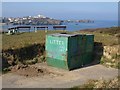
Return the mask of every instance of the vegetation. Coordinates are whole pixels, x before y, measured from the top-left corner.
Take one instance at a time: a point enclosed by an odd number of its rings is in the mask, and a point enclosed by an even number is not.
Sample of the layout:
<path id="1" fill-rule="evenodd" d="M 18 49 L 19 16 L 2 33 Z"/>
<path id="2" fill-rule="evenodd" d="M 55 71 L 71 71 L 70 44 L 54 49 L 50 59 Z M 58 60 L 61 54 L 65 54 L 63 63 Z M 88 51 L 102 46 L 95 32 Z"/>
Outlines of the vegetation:
<path id="1" fill-rule="evenodd" d="M 41 30 L 40 32 L 40 29 L 37 33 L 33 32 L 29 33 L 21 33 L 13 35 L 9 35 L 3 34 L 2 37 L 2 48 L 3 50 L 12 48 L 16 49 L 14 48 L 19 48 L 24 47 L 28 45 L 30 45 L 36 43 L 45 43 L 45 35 L 48 34 L 52 33 L 56 33 L 67 32 L 65 31 L 48 31 L 46 34 L 45 31 Z M 79 33 L 90 34 L 94 34 L 95 36 L 95 42 L 100 42 L 104 45 L 117 45 L 119 44 L 118 39 L 119 41 L 118 36 L 114 36 L 117 34 L 120 34 L 120 28 L 114 27 L 116 28 L 111 27 L 113 28 L 108 28 L 96 29 L 92 31 L 91 32 L 91 28 L 90 30 L 85 30 L 77 31 L 78 34 Z M 76 33 L 76 32 L 72 32 L 75 33 Z"/>
<path id="2" fill-rule="evenodd" d="M 96 45 L 97 47 L 94 49 L 96 50 L 95 53 L 94 57 L 95 59 L 99 59 L 101 64 L 105 65 L 105 67 L 107 63 L 111 63 L 113 64 L 109 67 L 113 67 L 117 68 L 120 67 L 118 62 L 119 56 L 120 55 L 112 56 L 113 58 L 109 60 L 103 56 L 102 57 L 103 54 L 100 55 L 100 54 L 97 55 L 96 53 L 101 52 L 103 53 L 104 52 L 103 48 L 106 44 L 106 46 L 111 46 L 118 45 L 119 43 L 118 39 L 119 41 L 120 28 L 114 27 L 115 28 L 111 27 L 113 28 L 107 28 L 91 30 L 83 30 L 74 32 L 62 31 L 56 30 L 58 31 L 50 31 L 46 32 L 42 30 L 37 31 L 39 32 L 34 32 L 20 33 L 12 35 L 0 34 L 2 37 L 2 49 L 3 69 L 8 70 L 4 68 L 6 68 L 12 65 L 21 64 L 33 64 L 39 62 L 45 62 L 45 38 L 46 34 L 59 33 L 76 33 L 93 34 L 95 35 L 95 39 L 94 41 L 98 43 L 101 43 L 102 46 Z M 116 59 L 113 61 L 111 60 Z"/>
<path id="3" fill-rule="evenodd" d="M 9 35 L 3 34 L 2 37 L 2 49 L 5 50 L 12 48 L 12 49 L 16 49 L 28 46 L 28 45 L 45 43 L 45 40 L 46 34 L 58 33 L 67 32 L 65 31 L 58 31 L 60 30 L 54 31 L 49 31 L 46 33 L 45 31 L 41 30 L 39 30 L 39 31 L 35 33 L 36 32 L 32 32 L 28 33 L 30 32 L 24 33 L 20 33 L 13 35 Z"/>
<path id="4" fill-rule="evenodd" d="M 117 77 L 116 77 L 110 80 L 105 80 L 102 78 L 101 78 L 98 80 L 88 80 L 86 83 L 86 84 L 78 86 L 73 87 L 72 90 L 79 90 L 81 88 L 86 88 L 92 90 L 96 89 L 94 90 L 99 89 L 106 89 L 104 90 L 109 89 L 115 89 L 116 87 L 116 89 L 120 88 L 119 86 L 119 82 L 120 76 L 119 76 Z"/>
<path id="5" fill-rule="evenodd" d="M 90 29 L 80 30 L 85 32 L 87 31 L 88 32 L 94 32 L 99 33 L 112 35 L 119 34 L 120 32 L 120 27 L 113 27 L 109 28 L 102 28 Z"/>
<path id="6" fill-rule="evenodd" d="M 120 44 L 119 40 L 120 38 L 120 27 L 112 27 L 110 28 L 103 28 L 93 29 L 89 29 L 78 31 L 76 31 L 81 33 L 88 34 L 94 34 L 95 36 L 95 42 L 99 42 L 103 44 L 104 45 L 116 45 Z"/>
<path id="7" fill-rule="evenodd" d="M 74 32 L 60 31 L 48 31 L 47 33 L 44 31 L 39 31 L 35 33 L 36 32 L 26 33 L 20 33 L 13 35 L 0 34 L 2 37 L 2 55 L 0 55 L 2 57 L 2 61 L 3 65 L 2 68 L 4 72 L 5 73 L 9 71 L 10 71 L 9 67 L 12 66 L 20 64 L 28 65 L 29 64 L 34 64 L 38 62 L 45 62 L 45 38 L 46 34 L 57 33 L 67 32 L 68 33 L 79 33 L 90 34 L 94 34 L 95 36 L 95 42 L 97 42 L 95 45 L 94 55 L 94 59 L 100 60 L 100 63 L 108 67 L 120 68 L 119 62 L 120 58 L 120 54 L 119 53 L 113 54 L 111 52 L 111 59 L 106 58 L 103 54 L 104 50 L 104 46 L 110 46 L 108 47 L 119 45 L 120 32 L 120 28 L 114 27 L 110 28 L 107 28 L 91 30 L 78 31 Z M 111 88 L 117 88 L 119 87 L 118 80 L 120 79 L 120 75 L 119 77 L 114 78 L 108 81 L 109 80 L 102 80 L 104 79 L 96 80 L 90 80 L 85 84 L 80 86 L 76 86 L 70 89 L 75 90 L 79 90 L 79 88 L 85 88 L 85 90 L 88 88 L 89 89 L 102 88 L 106 89 Z M 107 52 L 109 53 L 109 49 Z"/>
<path id="8" fill-rule="evenodd" d="M 3 46 L 2 49 L 2 59 L 3 63 L 2 67 L 3 71 L 8 71 L 7 67 L 12 66 L 19 64 L 34 64 L 38 62 L 45 62 L 45 38 L 46 34 L 57 33 L 67 32 L 65 31 L 49 31 L 46 33 L 44 32 L 46 31 L 37 31 L 39 32 L 34 33 L 36 32 L 26 33 L 20 33 L 13 35 L 9 35 L 3 34 L 2 37 L 3 40 L 2 45 Z"/>
<path id="9" fill-rule="evenodd" d="M 109 59 L 103 56 L 102 57 L 100 61 L 101 64 L 107 67 L 117 68 L 120 69 L 120 60 L 119 62 L 120 58 L 120 55 L 116 55 L 116 56 L 113 55 L 112 59 Z"/>
<path id="10" fill-rule="evenodd" d="M 120 38 L 120 27 L 112 27 L 110 28 L 104 28 L 100 29 L 102 28 L 94 29 L 89 29 L 78 31 L 76 32 L 87 34 L 94 34 L 95 38 L 94 39 L 95 42 L 103 44 L 101 45 L 103 46 L 99 45 L 95 45 L 94 55 L 94 59 L 96 59 L 100 60 L 100 63 L 105 66 L 107 67 L 120 68 L 120 63 L 119 65 L 120 61 L 119 62 L 120 58 L 120 54 L 119 50 L 120 40 L 119 42 Z M 106 46 L 107 48 L 104 47 Z"/>

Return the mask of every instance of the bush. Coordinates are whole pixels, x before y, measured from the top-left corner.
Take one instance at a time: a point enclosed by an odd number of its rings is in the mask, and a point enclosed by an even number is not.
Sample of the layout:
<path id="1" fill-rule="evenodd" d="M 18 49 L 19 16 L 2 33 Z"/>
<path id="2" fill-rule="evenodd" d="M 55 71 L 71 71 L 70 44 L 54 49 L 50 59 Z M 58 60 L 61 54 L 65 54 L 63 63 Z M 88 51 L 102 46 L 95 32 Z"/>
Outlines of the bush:
<path id="1" fill-rule="evenodd" d="M 115 89 L 120 88 L 119 86 L 119 82 L 120 76 L 117 77 L 116 77 L 110 80 L 105 80 L 102 78 L 101 78 L 98 80 L 88 80 L 87 83 L 86 83 L 83 85 L 73 87 L 72 90 L 79 90 L 81 88 L 85 88 L 85 90 L 88 89 L 92 90 L 101 89 L 99 88 L 107 90 L 105 89 L 111 89 L 112 90 L 112 88 L 117 88 Z"/>
<path id="2" fill-rule="evenodd" d="M 4 62 L 5 61 L 7 62 L 3 63 L 3 66 L 4 66 L 3 69 L 9 67 L 9 66 L 13 66 L 19 64 L 28 64 L 26 65 L 30 64 L 34 64 L 38 62 L 38 61 L 40 57 L 41 62 L 45 61 L 44 52 L 45 52 L 45 48 L 44 44 L 32 44 L 34 45 L 29 45 L 23 48 L 17 49 L 13 49 L 3 50 L 2 53 L 2 61 Z"/>

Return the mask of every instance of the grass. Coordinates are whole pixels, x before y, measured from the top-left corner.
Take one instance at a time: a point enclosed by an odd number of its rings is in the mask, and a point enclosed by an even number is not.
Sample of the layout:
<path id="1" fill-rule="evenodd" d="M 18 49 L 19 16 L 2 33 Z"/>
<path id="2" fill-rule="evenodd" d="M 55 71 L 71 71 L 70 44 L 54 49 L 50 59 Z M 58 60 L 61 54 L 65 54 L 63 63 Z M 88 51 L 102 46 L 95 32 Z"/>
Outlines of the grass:
<path id="1" fill-rule="evenodd" d="M 2 37 L 2 49 L 4 50 L 12 48 L 16 48 L 14 49 L 24 47 L 31 44 L 38 43 L 45 43 L 45 35 L 48 34 L 52 33 L 56 33 L 67 32 L 65 31 L 56 30 L 58 31 L 52 31 L 52 30 L 47 32 L 46 34 L 45 31 L 41 30 L 37 30 L 39 31 L 37 33 L 33 32 L 29 33 L 22 33 L 14 35 L 9 35 L 3 34 Z M 93 41 L 98 42 L 102 42 L 104 46 L 105 45 L 117 45 L 119 44 L 118 39 L 119 38 L 113 35 L 115 34 L 118 33 L 116 34 L 120 33 L 120 28 L 118 28 L 114 27 L 116 28 L 99 29 L 93 32 L 89 31 L 90 30 L 84 31 L 86 30 L 82 31 L 77 31 L 77 33 L 92 34 L 96 35 L 95 36 L 95 40 Z M 70 33 L 74 33 L 76 32 L 72 32 Z M 110 34 L 111 32 L 112 34 L 112 35 Z M 115 31 L 116 29 L 116 33 Z M 113 32 L 114 30 L 114 33 Z M 103 33 L 100 33 L 101 32 Z"/>
<path id="2" fill-rule="evenodd" d="M 86 31 L 89 32 L 94 32 L 104 34 L 114 35 L 120 33 L 120 27 L 112 27 L 110 28 L 102 28 L 90 29 L 80 30 L 84 32 Z"/>
<path id="3" fill-rule="evenodd" d="M 94 34 L 95 36 L 94 41 L 100 43 L 102 43 L 102 45 L 109 45 L 109 46 L 113 45 L 117 45 L 119 44 L 118 39 L 119 38 L 115 36 L 115 35 L 120 33 L 120 28 L 101 28 L 103 29 L 92 30 L 94 31 L 88 30 L 72 32 L 64 31 L 60 30 L 52 31 L 54 30 L 48 31 L 46 34 L 46 32 L 42 30 L 38 30 L 38 32 L 34 32 L 20 33 L 13 35 L 0 34 L 2 38 L 2 46 L 3 54 L 5 58 L 6 59 L 7 59 L 17 62 L 21 60 L 24 63 L 30 64 L 32 63 L 36 63 L 37 61 L 42 62 L 40 61 L 45 61 L 44 51 L 44 47 L 40 45 L 42 44 L 45 45 L 45 36 L 48 34 L 57 33 L 61 33 L 65 32 L 70 33 L 77 33 L 90 34 Z M 43 53 L 39 56 L 35 54 L 36 53 L 37 53 L 39 49 L 42 50 Z M 102 60 L 101 63 L 103 64 L 108 61 L 106 60 Z M 13 54 L 11 54 L 14 49 L 15 53 Z M 33 53 L 34 51 L 34 55 L 33 55 L 32 51 Z M 32 55 L 34 56 L 32 57 L 31 57 Z M 118 65 L 117 65 L 118 67 L 120 66 Z M 3 52 L 6 51 L 8 52 Z M 42 47 L 43 49 L 41 49 Z M 15 54 L 17 55 L 14 55 Z M 23 59 L 25 60 L 22 60 Z M 30 60 L 32 61 L 29 61 Z"/>
<path id="4" fill-rule="evenodd" d="M 29 46 L 31 47 L 31 45 L 38 44 L 44 44 L 45 42 L 45 38 L 46 34 L 56 33 L 61 33 L 64 31 L 60 31 L 56 30 L 58 31 L 49 31 L 46 33 L 44 32 L 46 31 L 39 31 L 35 33 L 36 32 L 26 33 L 22 33 L 14 35 L 10 35 L 2 34 L 4 35 L 0 34 L 0 35 L 2 38 L 2 50 L 4 50 L 13 49 L 18 51 L 17 53 L 19 57 L 19 51 L 21 54 L 22 52 L 24 56 L 26 55 L 26 57 L 29 53 L 27 54 L 24 54 L 25 51 L 30 52 L 28 51 L 28 45 Z M 116 28 L 108 28 L 110 29 L 106 28 L 108 29 L 100 29 L 97 31 L 84 31 L 70 32 L 73 33 L 79 33 L 90 34 L 94 34 L 95 36 L 95 40 L 93 41 L 98 42 L 99 42 L 103 44 L 104 45 L 109 45 L 109 46 L 113 45 L 117 45 L 119 44 L 118 39 L 120 37 L 116 37 L 115 34 L 119 34 L 120 29 Z M 85 84 L 80 86 L 76 86 L 70 89 L 73 90 L 79 90 L 79 88 L 85 88 L 85 90 L 87 90 L 87 88 L 92 90 L 94 87 L 98 86 L 98 83 L 100 83 L 100 88 L 118 87 L 117 85 L 118 85 L 116 81 L 118 81 L 118 79 L 114 78 L 116 79 L 113 79 L 109 81 L 102 80 L 102 84 L 99 80 L 90 80 Z M 24 60 L 23 63 L 28 64 L 33 64 L 37 62 L 45 61 L 45 57 L 42 53 L 42 55 L 34 57 L 30 62 L 28 58 L 28 60 Z M 106 64 L 106 62 L 113 63 L 115 63 L 105 58 L 102 58 L 101 60 L 101 64 Z M 10 57 L 13 55 L 8 55 L 11 53 L 7 53 L 8 56 L 7 57 L 5 53 L 6 58 L 8 58 L 12 60 L 13 58 L 15 61 L 15 58 Z M 10 70 L 8 68 L 4 68 L 4 73 L 6 73 Z M 118 63 L 114 66 L 111 66 L 116 68 L 119 67 L 120 69 L 120 65 Z M 114 55 L 113 58 L 117 58 L 116 60 L 120 59 L 120 56 L 118 56 Z M 30 50 L 34 49 L 34 47 L 36 48 L 37 46 L 32 47 L 32 48 L 29 49 Z M 115 31 L 113 33 L 113 30 L 117 30 Z M 21 49 L 23 50 L 18 50 Z M 120 77 L 118 77 L 119 78 L 120 80 Z M 68 33 L 70 33 L 69 31 Z M 116 62 L 118 62 L 117 60 Z M 111 85 L 113 86 L 110 86 Z"/>
<path id="5" fill-rule="evenodd" d="M 94 34 L 94 41 L 100 43 L 102 43 L 103 46 L 111 46 L 109 47 L 114 46 L 114 48 L 116 48 L 115 45 L 120 45 L 120 40 L 119 42 L 120 38 L 120 35 L 119 37 L 120 33 L 120 27 L 113 27 L 109 28 L 103 28 L 93 29 L 89 29 L 85 30 L 77 31 L 78 33 L 89 34 Z M 109 58 L 104 57 L 104 55 L 101 56 L 100 63 L 105 66 L 108 67 L 110 67 L 120 69 L 119 61 L 120 57 L 120 52 L 119 55 L 115 54 L 116 55 L 112 54 L 111 53 L 112 59 L 107 59 Z M 99 48 L 98 47 L 96 52 L 99 52 Z M 104 47 L 103 50 L 104 52 Z M 114 61 L 112 60 L 115 59 Z M 109 52 L 108 50 L 107 52 Z M 96 58 L 97 60 L 97 57 Z"/>
<path id="6" fill-rule="evenodd" d="M 78 33 L 89 34 L 94 34 L 94 41 L 97 42 L 102 43 L 104 45 L 118 45 L 119 44 L 118 39 L 119 41 L 119 38 L 113 35 L 111 35 L 103 33 L 95 32 L 82 31 Z"/>
<path id="7" fill-rule="evenodd" d="M 3 72 L 6 71 L 4 72 L 8 71 L 7 68 L 9 68 L 8 65 L 13 66 L 17 64 L 34 64 L 38 62 L 45 62 L 45 37 L 47 34 L 58 33 L 62 33 L 67 31 L 59 31 L 61 30 L 53 31 L 48 31 L 46 34 L 46 32 L 42 30 L 41 32 L 41 30 L 35 33 L 35 32 L 28 33 L 30 32 L 23 33 L 19 33 L 14 35 L 10 35 L 4 34 L 2 36 L 2 61 L 5 61 L 2 63 L 4 63 L 2 67 Z"/>
<path id="8" fill-rule="evenodd" d="M 120 27 L 113 27 L 109 28 L 102 28 L 92 29 L 82 30 L 78 32 L 85 33 L 94 34 L 95 36 L 95 41 L 100 42 L 102 42 L 104 46 L 105 45 L 116 45 L 120 44 L 120 42 L 118 41 L 120 38 Z"/>
<path id="9" fill-rule="evenodd" d="M 45 38 L 46 34 L 57 33 L 60 33 L 64 31 L 49 31 L 46 33 L 44 32 L 46 31 L 41 31 L 43 30 L 39 31 L 35 33 L 36 32 L 26 33 L 22 33 L 14 35 L 9 35 L 3 34 L 2 37 L 2 49 L 5 50 L 12 48 L 15 49 L 24 47 L 29 45 L 33 44 L 37 43 L 35 44 L 40 43 L 45 43 Z"/>
<path id="10" fill-rule="evenodd" d="M 118 38 L 117 37 L 106 34 L 104 34 L 94 33 L 95 37 L 95 41 L 98 42 L 104 43 L 102 44 L 104 45 L 118 45 Z"/>

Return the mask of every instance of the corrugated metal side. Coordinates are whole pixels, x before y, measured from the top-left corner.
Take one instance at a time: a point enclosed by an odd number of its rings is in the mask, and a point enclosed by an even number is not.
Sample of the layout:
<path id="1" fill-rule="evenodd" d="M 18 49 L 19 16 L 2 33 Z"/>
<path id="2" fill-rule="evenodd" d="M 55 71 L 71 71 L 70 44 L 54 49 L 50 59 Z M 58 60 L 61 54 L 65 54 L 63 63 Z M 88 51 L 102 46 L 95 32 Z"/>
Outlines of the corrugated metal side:
<path id="1" fill-rule="evenodd" d="M 82 55 L 83 66 L 84 65 L 91 63 L 93 60 L 93 56 L 92 52 L 86 52 L 86 53 Z"/>
<path id="2" fill-rule="evenodd" d="M 69 37 L 68 42 L 69 42 L 68 45 L 68 63 L 69 69 L 72 69 L 81 67 L 82 63 L 81 59 L 80 59 L 81 57 L 81 53 L 79 45 L 80 45 L 79 41 L 79 37 L 77 36 L 73 36 L 75 37 Z"/>
<path id="3" fill-rule="evenodd" d="M 82 57 L 83 65 L 91 63 L 93 60 L 93 54 L 94 40 L 94 35 L 86 35 L 85 38 L 85 45 L 84 45 L 85 47 L 85 51 L 82 56 L 84 57 Z"/>
<path id="4" fill-rule="evenodd" d="M 85 52 L 93 52 L 94 40 L 94 35 L 86 35 L 86 43 L 85 48 L 86 46 Z"/>
<path id="5" fill-rule="evenodd" d="M 82 54 L 85 53 L 86 45 L 86 35 L 79 35 L 79 42 L 78 40 L 79 43 L 80 51 Z"/>

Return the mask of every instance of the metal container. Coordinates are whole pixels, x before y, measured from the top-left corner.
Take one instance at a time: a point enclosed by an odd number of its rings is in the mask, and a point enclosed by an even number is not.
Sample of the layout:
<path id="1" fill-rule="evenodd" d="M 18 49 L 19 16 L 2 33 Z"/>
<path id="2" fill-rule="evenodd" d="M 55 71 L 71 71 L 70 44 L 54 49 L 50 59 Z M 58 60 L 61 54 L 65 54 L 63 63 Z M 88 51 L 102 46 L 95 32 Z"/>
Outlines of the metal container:
<path id="1" fill-rule="evenodd" d="M 94 35 L 90 34 L 86 34 L 86 46 L 85 44 L 86 51 L 84 52 L 93 52 L 94 40 Z"/>
<path id="2" fill-rule="evenodd" d="M 62 34 L 56 33 L 58 34 L 52 34 L 46 35 L 46 57 L 47 63 L 48 65 L 60 68 L 68 69 L 69 70 L 81 67 L 85 62 L 86 65 L 85 57 L 89 56 L 91 54 L 86 54 L 87 50 L 86 49 L 87 45 L 85 44 L 89 44 L 90 40 L 85 38 L 89 38 L 91 36 L 88 36 L 80 34 Z"/>
<path id="3" fill-rule="evenodd" d="M 83 44 L 84 48 L 83 46 L 82 60 L 83 65 L 85 65 L 91 63 L 93 60 L 93 55 L 94 41 L 94 35 L 90 34 L 85 34 L 87 35 L 83 36 L 83 40 L 84 46 Z"/>

